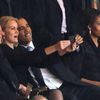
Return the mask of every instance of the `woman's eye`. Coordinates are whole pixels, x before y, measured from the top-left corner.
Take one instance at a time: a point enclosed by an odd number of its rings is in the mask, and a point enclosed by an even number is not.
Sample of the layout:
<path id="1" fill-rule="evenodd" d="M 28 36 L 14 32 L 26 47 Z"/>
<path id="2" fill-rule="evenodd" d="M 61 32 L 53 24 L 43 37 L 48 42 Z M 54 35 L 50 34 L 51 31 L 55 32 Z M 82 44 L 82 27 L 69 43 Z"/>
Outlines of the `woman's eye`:
<path id="1" fill-rule="evenodd" d="M 10 28 L 13 30 L 16 28 L 14 27 Z"/>

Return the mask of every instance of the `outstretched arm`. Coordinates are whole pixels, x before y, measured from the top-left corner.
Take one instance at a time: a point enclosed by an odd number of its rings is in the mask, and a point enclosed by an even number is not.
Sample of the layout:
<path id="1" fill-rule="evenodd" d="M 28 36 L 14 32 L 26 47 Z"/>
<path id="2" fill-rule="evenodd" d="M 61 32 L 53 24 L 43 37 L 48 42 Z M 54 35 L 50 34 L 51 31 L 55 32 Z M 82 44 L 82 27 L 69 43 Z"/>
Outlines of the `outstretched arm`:
<path id="1" fill-rule="evenodd" d="M 81 81 L 86 83 L 95 85 L 100 87 L 100 82 L 98 81 L 91 80 L 84 78 L 82 78 Z"/>

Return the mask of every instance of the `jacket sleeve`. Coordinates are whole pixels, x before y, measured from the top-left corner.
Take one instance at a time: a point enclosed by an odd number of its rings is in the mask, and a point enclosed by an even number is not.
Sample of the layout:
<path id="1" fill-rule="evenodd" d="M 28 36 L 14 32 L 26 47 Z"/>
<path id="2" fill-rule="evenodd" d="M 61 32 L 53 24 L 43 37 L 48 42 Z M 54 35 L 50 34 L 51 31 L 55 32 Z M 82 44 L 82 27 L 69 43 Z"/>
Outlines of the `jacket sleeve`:
<path id="1" fill-rule="evenodd" d="M 3 78 L 11 88 L 12 89 L 15 91 L 17 91 L 19 86 L 19 84 L 16 76 L 10 65 L 8 61 L 4 56 L 2 51 L 1 50 L 0 48 L 0 74 L 1 78 Z"/>

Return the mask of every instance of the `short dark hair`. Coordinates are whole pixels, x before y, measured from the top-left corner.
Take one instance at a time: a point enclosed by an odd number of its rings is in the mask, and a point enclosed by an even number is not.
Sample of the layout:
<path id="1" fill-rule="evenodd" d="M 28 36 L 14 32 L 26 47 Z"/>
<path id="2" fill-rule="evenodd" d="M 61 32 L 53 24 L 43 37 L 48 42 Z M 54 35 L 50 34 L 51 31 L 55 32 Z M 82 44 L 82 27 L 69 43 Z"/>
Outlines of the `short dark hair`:
<path id="1" fill-rule="evenodd" d="M 100 10 L 94 9 L 92 9 L 88 11 L 87 18 L 87 25 L 94 23 L 94 22 L 96 19 L 96 17 L 100 16 Z"/>

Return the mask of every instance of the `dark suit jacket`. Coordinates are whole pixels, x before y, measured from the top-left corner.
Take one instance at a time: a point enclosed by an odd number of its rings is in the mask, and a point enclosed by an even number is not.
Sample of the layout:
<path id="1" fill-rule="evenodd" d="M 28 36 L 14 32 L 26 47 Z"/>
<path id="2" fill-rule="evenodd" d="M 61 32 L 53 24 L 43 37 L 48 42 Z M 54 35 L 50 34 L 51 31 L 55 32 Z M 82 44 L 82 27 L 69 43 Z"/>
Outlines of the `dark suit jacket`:
<path id="1" fill-rule="evenodd" d="M 31 53 L 27 52 L 27 51 L 24 47 L 20 47 L 20 45 L 17 49 L 13 50 L 9 47 L 6 45 L 1 45 L 2 48 L 5 55 L 12 66 L 13 68 L 17 65 L 31 65 L 31 66 L 33 65 L 37 67 L 39 66 L 40 67 L 48 67 L 52 73 L 53 71 L 55 75 L 56 74 L 57 77 L 60 78 L 66 82 L 70 83 L 79 84 L 80 84 L 80 80 L 79 77 L 78 77 L 72 72 L 70 70 L 68 67 L 69 67 L 69 62 L 67 67 L 66 65 L 65 67 L 65 65 L 62 61 L 60 57 L 59 57 L 57 53 L 53 54 L 46 59 L 45 58 L 44 56 L 44 60 L 44 61 L 43 60 L 43 58 L 40 57 L 43 57 L 43 54 L 41 56 L 40 53 L 36 53 L 35 49 L 34 52 Z M 43 61 L 42 63 L 41 61 L 42 61 Z M 37 54 L 34 54 L 35 53 Z M 44 55 L 45 56 L 45 53 Z"/>
<path id="2" fill-rule="evenodd" d="M 43 61 L 45 59 L 46 59 L 47 56 L 46 55 L 44 51 L 44 49 L 42 49 L 38 48 L 31 52 L 27 51 L 24 47 L 20 46 L 16 47 L 14 50 L 5 44 L 3 45 L 1 45 L 2 51 L 3 49 L 4 54 L 7 58 L 9 62 L 13 65 L 31 65 L 29 66 L 33 65 L 37 65 L 36 66 L 40 65 Z"/>
<path id="3" fill-rule="evenodd" d="M 32 24 L 33 22 L 32 26 L 33 24 L 33 31 L 34 31 L 33 35 L 33 39 L 35 39 L 35 41 L 39 41 L 43 45 L 47 46 L 51 44 L 55 43 L 60 40 L 62 39 L 61 36 L 61 32 L 62 16 L 62 12 L 60 7 L 58 3 L 57 4 L 57 0 L 35 0 L 35 4 L 36 2 L 34 9 L 35 10 L 30 12 L 32 13 L 29 15 L 33 15 Z M 75 25 L 75 16 L 73 16 L 73 11 L 71 11 L 70 6 L 70 0 L 64 0 L 65 8 L 66 12 L 67 30 L 69 34 L 73 34 L 76 33 L 77 29 L 77 25 Z M 34 4 L 34 1 L 33 2 Z"/>
<path id="4" fill-rule="evenodd" d="M 0 3 L 0 16 L 6 16 L 6 15 L 10 15 L 17 17 L 19 16 L 27 15 L 28 12 L 27 7 L 30 6 L 28 5 L 28 0 L 27 0 L 23 2 L 23 0 L 17 0 L 17 1 L 16 0 L 0 0 L 1 3 Z M 9 6 L 10 6 L 10 9 L 9 9 Z M 22 4 L 23 4 L 23 5 Z M 26 10 L 25 9 L 26 9 Z M 11 10 L 11 11 L 10 11 Z"/>
<path id="5" fill-rule="evenodd" d="M 14 70 L 16 72 L 18 79 L 20 83 L 23 83 L 23 84 L 27 85 L 28 83 L 31 83 L 33 85 L 33 88 L 38 87 L 38 86 L 45 86 L 45 84 L 43 80 L 43 78 L 41 72 L 39 68 L 35 68 L 36 66 L 28 66 L 28 65 L 18 65 L 17 67 L 16 65 L 14 66 Z M 35 76 L 35 78 L 38 83 L 38 84 L 34 81 L 33 77 L 30 74 L 28 70 L 29 67 L 31 67 L 31 70 L 32 70 L 33 74 Z M 26 48 L 23 48 L 23 46 L 20 45 L 21 47 L 19 49 L 20 51 L 25 52 L 23 51 L 25 49 L 26 52 L 27 49 Z M 22 48 L 21 47 L 22 47 Z"/>
<path id="6" fill-rule="evenodd" d="M 4 80 L 2 80 L 2 82 L 0 78 L 0 99 L 3 100 L 28 100 L 24 98 L 17 95 L 17 94 L 12 91 L 11 90 L 9 87 L 8 83 Z"/>
<path id="7" fill-rule="evenodd" d="M 19 46 L 13 50 L 8 46 L 6 45 L 1 45 L 2 48 L 5 55 L 12 66 L 17 75 L 19 82 L 22 83 L 26 85 L 28 83 L 34 84 L 32 85 L 35 87 L 37 87 L 37 85 L 34 81 L 30 75 L 28 71 L 29 66 L 36 67 L 40 66 L 43 67 L 45 66 L 42 64 L 43 58 L 44 60 L 46 56 L 43 50 L 41 49 L 40 51 L 39 49 L 40 53 L 39 51 L 38 53 L 38 49 L 35 49 L 35 50 L 31 52 L 24 48 L 25 47 Z M 45 85 L 43 79 L 41 75 L 37 75 L 36 77 L 38 82 L 39 81 L 40 86 L 41 86 Z M 41 74 L 40 70 L 38 69 L 32 68 L 35 70 L 35 74 L 36 76 L 36 72 L 40 74 Z"/>
<path id="8" fill-rule="evenodd" d="M 51 54 L 51 58 L 49 58 L 48 63 L 48 68 L 54 75 L 62 80 L 67 83 L 80 85 L 81 84 L 80 79 L 81 64 L 82 63 L 78 63 L 81 62 L 82 58 L 81 60 L 80 55 L 81 57 L 80 53 L 79 55 L 75 52 L 76 53 L 69 55 L 65 55 L 68 57 L 64 57 L 62 60 L 61 57 L 56 53 L 52 55 Z M 63 60 L 64 58 L 64 62 Z"/>
<path id="9" fill-rule="evenodd" d="M 0 73 L 1 81 L 2 79 L 6 81 L 7 83 L 11 88 L 12 89 L 15 91 L 17 91 L 19 87 L 19 83 L 15 74 L 12 68 L 5 57 L 4 56 L 2 51 L 0 47 Z"/>
<path id="10" fill-rule="evenodd" d="M 8 60 L 4 57 L 1 47 L 0 49 L 0 99 L 3 100 L 24 100 L 26 99 L 17 96 L 16 93 L 17 92 L 19 87 L 19 83 L 15 74 L 13 70 L 12 69 L 12 68 L 8 62 Z"/>
<path id="11" fill-rule="evenodd" d="M 0 16 L 9 15 L 10 15 L 8 5 L 9 4 L 5 1 L 7 0 L 1 0 L 0 3 L 1 1 L 0 6 Z M 4 11 L 4 9 L 5 9 L 5 10 Z"/>
<path id="12" fill-rule="evenodd" d="M 11 15 L 9 16 L 20 17 L 24 17 L 30 20 L 31 18 L 29 14 L 30 10 L 29 8 L 30 4 L 29 6 L 29 0 L 0 0 L 0 16 L 7 16 Z"/>
<path id="13" fill-rule="evenodd" d="M 33 88 L 37 88 L 39 86 L 41 87 L 41 86 L 45 86 L 45 84 L 43 80 L 43 78 L 40 69 L 39 68 L 35 68 L 36 66 L 30 66 L 34 76 L 35 76 L 35 79 L 30 74 L 28 70 L 29 67 L 28 65 L 26 66 L 26 65 L 17 65 L 17 66 L 16 65 L 14 66 L 14 70 L 16 74 L 20 83 L 24 84 L 24 85 L 27 85 L 28 83 L 31 83 L 33 85 Z M 36 83 L 35 80 L 37 81 Z M 38 82 L 38 83 L 37 83 Z"/>
<path id="14" fill-rule="evenodd" d="M 36 68 L 32 66 L 31 65 L 31 69 L 33 73 L 34 74 L 36 79 L 38 82 L 40 87 L 42 86 L 46 86 L 45 85 L 42 74 L 40 70 L 40 68 Z"/>

